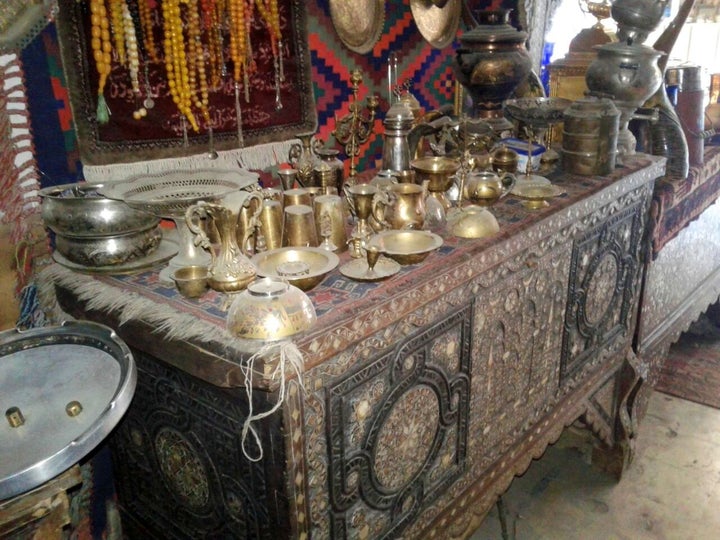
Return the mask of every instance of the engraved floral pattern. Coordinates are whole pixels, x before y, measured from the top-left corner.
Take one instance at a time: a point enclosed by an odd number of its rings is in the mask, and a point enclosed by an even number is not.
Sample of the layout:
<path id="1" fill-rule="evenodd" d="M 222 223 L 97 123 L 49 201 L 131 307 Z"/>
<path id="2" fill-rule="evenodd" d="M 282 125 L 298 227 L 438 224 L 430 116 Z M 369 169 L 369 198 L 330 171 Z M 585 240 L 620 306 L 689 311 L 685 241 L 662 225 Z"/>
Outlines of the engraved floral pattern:
<path id="1" fill-rule="evenodd" d="M 379 481 L 384 487 L 395 490 L 408 483 L 411 479 L 425 463 L 438 427 L 439 407 L 437 397 L 429 387 L 419 386 L 409 390 L 400 398 L 391 411 L 381 429 L 378 437 L 373 467 Z"/>

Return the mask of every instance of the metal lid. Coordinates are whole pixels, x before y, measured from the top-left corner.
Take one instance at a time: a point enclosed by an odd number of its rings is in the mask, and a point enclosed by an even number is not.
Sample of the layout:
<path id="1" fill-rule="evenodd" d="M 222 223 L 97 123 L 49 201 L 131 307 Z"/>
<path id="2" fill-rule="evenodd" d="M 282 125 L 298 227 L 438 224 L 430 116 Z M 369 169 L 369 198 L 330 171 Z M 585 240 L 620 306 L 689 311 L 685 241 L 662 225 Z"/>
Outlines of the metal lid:
<path id="1" fill-rule="evenodd" d="M 410 128 L 414 120 L 414 116 L 413 112 L 406 101 L 401 101 L 396 102 L 389 108 L 384 121 L 386 127 L 398 129 L 401 128 Z"/>
<path id="2" fill-rule="evenodd" d="M 0 406 L 6 417 L 0 421 L 0 500 L 16 496 L 39 486 L 74 465 L 103 440 L 117 424 L 127 409 L 134 394 L 136 382 L 136 367 L 130 350 L 111 329 L 99 324 L 82 322 L 21 332 L 13 330 L 0 332 Z"/>

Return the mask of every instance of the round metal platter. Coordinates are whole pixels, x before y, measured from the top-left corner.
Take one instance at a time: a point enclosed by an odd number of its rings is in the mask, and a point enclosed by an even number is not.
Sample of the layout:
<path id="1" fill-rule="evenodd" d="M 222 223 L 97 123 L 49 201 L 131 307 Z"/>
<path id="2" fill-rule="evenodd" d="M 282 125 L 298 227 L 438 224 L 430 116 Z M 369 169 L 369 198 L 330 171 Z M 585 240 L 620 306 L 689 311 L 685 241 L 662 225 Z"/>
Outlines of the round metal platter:
<path id="1" fill-rule="evenodd" d="M 331 19 L 335 29 L 340 39 L 346 47 L 355 52 L 362 54 L 370 52 L 382 33 L 384 22 L 385 0 L 330 0 L 329 4 Z"/>
<path id="2" fill-rule="evenodd" d="M 84 457 L 111 432 L 126 411 L 134 394 L 136 383 L 136 368 L 130 349 L 111 329 L 95 323 L 81 322 L 20 332 L 15 330 L 0 332 L 0 406 L 5 417 L 0 420 L 0 447 L 2 454 L 0 461 L 0 500 L 11 498 L 37 487 L 71 467 Z M 12 422 L 18 417 L 9 413 L 16 408 L 20 411 L 25 423 Z"/>
<path id="3" fill-rule="evenodd" d="M 410 6 L 413 17 L 420 33 L 432 47 L 441 49 L 451 44 L 457 34 L 462 8 L 462 0 L 448 0 L 444 3 L 430 0 L 410 0 Z"/>

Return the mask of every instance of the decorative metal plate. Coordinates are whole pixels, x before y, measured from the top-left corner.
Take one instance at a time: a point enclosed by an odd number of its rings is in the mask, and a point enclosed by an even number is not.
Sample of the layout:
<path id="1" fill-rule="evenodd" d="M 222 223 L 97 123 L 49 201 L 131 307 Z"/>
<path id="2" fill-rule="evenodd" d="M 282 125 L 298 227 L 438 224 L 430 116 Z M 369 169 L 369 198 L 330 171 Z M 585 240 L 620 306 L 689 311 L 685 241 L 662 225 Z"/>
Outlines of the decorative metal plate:
<path id="1" fill-rule="evenodd" d="M 420 33 L 432 47 L 441 49 L 451 44 L 457 33 L 463 3 L 459 0 L 448 0 L 444 3 L 437 0 L 410 0 L 410 6 L 413 17 Z"/>
<path id="2" fill-rule="evenodd" d="M 63 266 L 79 272 L 90 274 L 113 274 L 113 275 L 137 273 L 148 269 L 160 264 L 168 261 L 178 253 L 178 244 L 171 240 L 163 239 L 160 243 L 157 249 L 147 255 L 117 265 L 99 266 L 93 267 L 73 262 L 69 260 L 56 249 L 53 253 L 53 257 L 54 261 Z"/>
<path id="3" fill-rule="evenodd" d="M 356 53 L 365 54 L 370 52 L 382 33 L 384 22 L 385 0 L 330 0 L 329 4 L 331 19 L 338 36 L 345 46 Z"/>
<path id="4" fill-rule="evenodd" d="M 121 200 L 133 208 L 151 213 L 161 217 L 182 217 L 188 207 L 202 200 L 210 201 L 219 199 L 233 191 L 243 189 L 257 183 L 258 174 L 242 170 L 199 169 L 184 171 L 170 171 L 136 177 L 124 182 L 108 185 L 98 190 L 101 194 L 109 198 Z"/>
<path id="5" fill-rule="evenodd" d="M 60 327 L 39 328 L 23 332 L 12 330 L 0 333 L 0 407 L 7 418 L 0 421 L 0 447 L 2 451 L 0 462 L 0 500 L 16 496 L 41 485 L 70 467 L 84 457 L 111 432 L 126 411 L 134 394 L 136 382 L 136 369 L 133 357 L 128 347 L 110 328 L 94 323 L 68 323 Z M 11 417 L 16 408 L 18 414 Z"/>

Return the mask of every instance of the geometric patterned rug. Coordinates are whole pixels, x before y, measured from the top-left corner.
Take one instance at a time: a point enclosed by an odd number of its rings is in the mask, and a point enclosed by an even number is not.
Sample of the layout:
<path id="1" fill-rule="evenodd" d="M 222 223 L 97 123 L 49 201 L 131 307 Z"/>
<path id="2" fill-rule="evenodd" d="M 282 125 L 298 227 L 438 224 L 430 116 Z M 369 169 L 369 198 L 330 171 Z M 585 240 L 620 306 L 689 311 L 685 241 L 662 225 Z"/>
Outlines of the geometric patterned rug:
<path id="1" fill-rule="evenodd" d="M 655 387 L 657 391 L 697 403 L 720 409 L 720 327 L 716 313 L 717 309 L 716 305 L 710 308 L 707 315 L 703 315 L 670 349 L 668 356 L 661 371 L 659 380 Z"/>

